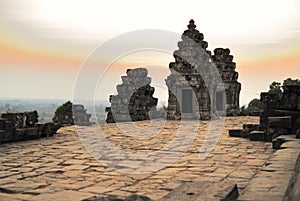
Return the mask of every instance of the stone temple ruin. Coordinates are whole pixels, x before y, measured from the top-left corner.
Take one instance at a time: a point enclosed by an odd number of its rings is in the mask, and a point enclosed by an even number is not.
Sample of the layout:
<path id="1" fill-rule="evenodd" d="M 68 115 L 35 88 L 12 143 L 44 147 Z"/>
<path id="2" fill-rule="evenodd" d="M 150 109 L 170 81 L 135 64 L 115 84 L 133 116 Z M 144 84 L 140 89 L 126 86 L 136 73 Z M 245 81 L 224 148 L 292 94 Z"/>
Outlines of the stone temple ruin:
<path id="1" fill-rule="evenodd" d="M 52 123 L 38 124 L 38 114 L 36 110 L 31 112 L 15 113 L 2 113 L 0 120 L 0 142 L 12 142 L 16 141 L 36 139 L 42 137 L 52 136 L 61 126 L 57 124 Z"/>
<path id="2" fill-rule="evenodd" d="M 55 114 L 53 118 L 53 122 L 64 126 L 65 125 L 72 125 L 87 126 L 92 124 L 94 123 L 90 122 L 91 114 L 87 113 L 87 109 L 84 108 L 84 105 L 80 104 L 74 104 L 70 101 L 68 101 L 56 109 Z"/>
<path id="3" fill-rule="evenodd" d="M 73 113 L 74 123 L 76 125 L 83 126 L 87 126 L 92 124 L 92 122 L 90 122 L 90 119 L 92 115 L 88 113 L 87 114 L 87 109 L 84 108 L 84 105 L 80 104 L 73 104 L 73 110 L 72 108 Z"/>
<path id="4" fill-rule="evenodd" d="M 277 93 L 265 92 L 261 93 L 261 97 L 260 100 L 263 106 L 263 110 L 260 115 L 260 124 L 247 124 L 243 125 L 243 130 L 230 130 L 229 135 L 233 137 L 243 137 L 248 138 L 252 141 L 267 141 L 273 143 L 273 148 L 279 148 L 284 141 L 280 138 L 276 138 L 281 135 L 296 134 L 296 138 L 300 138 L 300 85 L 283 85 L 283 93 Z"/>
<path id="5" fill-rule="evenodd" d="M 169 67 L 172 73 L 166 80 L 169 91 L 167 118 L 170 119 L 180 119 L 183 114 L 187 118 L 198 118 L 206 120 L 217 114 L 216 112 L 226 110 L 226 115 L 239 115 L 239 95 L 241 88 L 241 84 L 237 81 L 238 77 L 238 73 L 235 71 L 236 65 L 233 61 L 233 57 L 230 53 L 229 49 L 218 48 L 214 50 L 214 55 L 211 56 L 211 52 L 207 50 L 208 44 L 204 39 L 204 35 L 197 30 L 193 20 L 190 20 L 187 31 L 186 29 L 182 36 L 182 41 L 178 42 L 179 50 L 174 51 L 175 62 L 170 62 Z M 224 90 L 218 88 L 215 78 L 215 73 L 211 70 L 214 65 L 218 70 L 224 83 L 225 93 Z M 205 77 L 207 81 L 204 80 Z"/>
<path id="6" fill-rule="evenodd" d="M 221 113 L 226 113 L 226 115 L 239 115 L 239 96 L 241 88 L 241 84 L 237 81 L 239 74 L 235 71 L 236 65 L 233 61 L 233 57 L 230 53 L 229 49 L 218 48 L 214 50 L 214 55 L 207 49 L 208 44 L 204 39 L 204 35 L 197 30 L 193 20 L 190 20 L 188 28 L 182 35 L 182 41 L 178 42 L 179 50 L 174 51 L 175 62 L 171 62 L 169 66 L 171 73 L 166 80 L 169 93 L 167 113 L 167 119 L 179 119 L 183 118 L 208 120 Z M 106 123 L 112 123 L 116 121 L 131 121 L 145 120 L 149 119 L 149 111 L 155 112 L 157 99 L 152 97 L 155 88 L 150 87 L 151 78 L 147 77 L 147 70 L 142 68 L 127 70 L 127 76 L 122 76 L 123 84 L 117 86 L 118 95 L 110 96 L 111 107 L 106 108 L 107 116 Z M 222 88 L 220 82 L 225 83 Z M 215 75 L 218 74 L 220 79 Z"/>
<path id="7" fill-rule="evenodd" d="M 108 112 L 106 120 L 107 123 L 110 123 L 126 121 L 133 121 L 150 120 L 151 112 L 155 113 L 158 99 L 153 97 L 154 91 L 154 87 L 150 87 L 151 77 L 147 77 L 148 71 L 144 68 L 137 68 L 135 69 L 128 69 L 126 73 L 127 75 L 121 77 L 123 83 L 117 86 L 118 95 L 110 95 L 109 100 L 112 106 L 106 108 L 106 112 Z"/>

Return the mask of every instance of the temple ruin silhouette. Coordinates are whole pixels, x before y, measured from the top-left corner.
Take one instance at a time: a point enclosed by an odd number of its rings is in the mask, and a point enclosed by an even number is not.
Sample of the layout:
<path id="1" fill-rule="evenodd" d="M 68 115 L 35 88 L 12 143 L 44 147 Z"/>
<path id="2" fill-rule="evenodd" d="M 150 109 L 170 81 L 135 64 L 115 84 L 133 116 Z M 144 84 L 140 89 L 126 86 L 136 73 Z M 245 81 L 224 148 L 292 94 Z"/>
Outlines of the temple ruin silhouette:
<path id="1" fill-rule="evenodd" d="M 167 119 L 173 120 L 186 119 L 195 119 L 208 120 L 218 116 L 220 113 L 230 116 L 234 116 L 239 114 L 239 97 L 241 85 L 238 81 L 238 72 L 234 71 L 237 68 L 229 49 L 217 48 L 212 52 L 207 50 L 208 44 L 204 39 L 204 35 L 196 29 L 195 21 L 191 19 L 187 25 L 188 29 L 183 32 L 181 39 L 178 43 L 179 50 L 175 50 L 173 54 L 175 61 L 170 63 L 169 66 L 171 73 L 166 79 L 166 83 L 168 88 L 168 94 Z M 118 121 L 136 121 L 149 119 L 149 112 L 153 112 L 157 104 L 157 99 L 152 97 L 155 89 L 150 86 L 151 78 L 147 77 L 147 70 L 143 68 L 127 69 L 127 76 L 122 76 L 123 84 L 117 86 L 118 95 L 111 95 L 110 98 L 111 107 L 106 107 L 107 116 L 106 123 L 112 123 Z M 129 93 L 132 97 L 128 97 Z"/>

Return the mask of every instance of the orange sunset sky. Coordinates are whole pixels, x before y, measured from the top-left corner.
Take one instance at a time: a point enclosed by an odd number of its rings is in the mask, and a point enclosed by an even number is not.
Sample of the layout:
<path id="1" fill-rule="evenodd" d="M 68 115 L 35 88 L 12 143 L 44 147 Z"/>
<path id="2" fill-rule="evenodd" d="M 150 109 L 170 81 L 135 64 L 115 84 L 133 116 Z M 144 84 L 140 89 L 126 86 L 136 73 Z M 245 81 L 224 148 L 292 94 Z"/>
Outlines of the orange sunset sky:
<path id="1" fill-rule="evenodd" d="M 53 98 L 72 99 L 74 87 L 79 70 L 92 51 L 104 42 L 124 33 L 144 29 L 157 29 L 170 31 L 182 35 L 190 19 L 194 19 L 198 30 L 203 33 L 211 51 L 217 47 L 229 48 L 237 65 L 237 69 L 242 87 L 240 105 L 247 104 L 251 99 L 259 97 L 260 92 L 268 90 L 268 85 L 273 81 L 282 81 L 289 77 L 300 79 L 300 0 L 216 0 L 204 1 L 200 0 L 172 1 L 167 0 L 163 1 L 154 0 L 150 1 L 113 1 L 80 0 L 76 1 L 62 0 L 1 0 L 0 5 L 0 63 L 1 97 L 8 98 L 12 97 L 29 98 Z M 164 102 L 168 96 L 164 80 L 169 74 L 168 64 L 174 60 L 171 53 L 147 50 L 128 54 L 119 58 L 109 68 L 105 75 L 99 82 L 96 93 L 96 98 L 107 99 L 109 95 L 115 93 L 115 86 L 120 82 L 120 76 L 124 75 L 127 68 L 146 66 L 152 79 L 152 84 L 156 89 L 155 96 Z M 94 62 L 98 69 L 108 68 L 101 65 L 101 58 Z M 174 51 L 178 46 L 174 41 Z"/>

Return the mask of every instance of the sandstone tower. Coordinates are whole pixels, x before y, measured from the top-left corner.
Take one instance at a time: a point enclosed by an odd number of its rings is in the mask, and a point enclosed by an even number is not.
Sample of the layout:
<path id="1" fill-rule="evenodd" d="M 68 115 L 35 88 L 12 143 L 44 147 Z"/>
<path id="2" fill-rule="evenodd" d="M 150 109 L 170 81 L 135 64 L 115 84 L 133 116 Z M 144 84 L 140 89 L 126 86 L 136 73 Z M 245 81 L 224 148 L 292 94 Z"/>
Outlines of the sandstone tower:
<path id="1" fill-rule="evenodd" d="M 218 112 L 226 111 L 228 115 L 237 115 L 239 111 L 239 95 L 241 87 L 240 83 L 237 82 L 238 74 L 235 70 L 236 64 L 232 61 L 233 57 L 230 53 L 229 49 L 225 49 L 219 48 L 215 49 L 213 57 L 209 50 L 207 50 L 208 44 L 204 39 L 204 35 L 197 30 L 193 20 L 190 20 L 188 27 L 182 35 L 182 41 L 177 42 L 179 49 L 174 52 L 175 62 L 170 62 L 169 67 L 172 73 L 166 78 L 166 83 L 168 87 L 169 93 L 167 116 L 168 119 L 181 119 L 182 117 L 187 118 L 208 120 L 218 115 Z M 222 83 L 222 87 L 220 87 L 220 83 Z"/>

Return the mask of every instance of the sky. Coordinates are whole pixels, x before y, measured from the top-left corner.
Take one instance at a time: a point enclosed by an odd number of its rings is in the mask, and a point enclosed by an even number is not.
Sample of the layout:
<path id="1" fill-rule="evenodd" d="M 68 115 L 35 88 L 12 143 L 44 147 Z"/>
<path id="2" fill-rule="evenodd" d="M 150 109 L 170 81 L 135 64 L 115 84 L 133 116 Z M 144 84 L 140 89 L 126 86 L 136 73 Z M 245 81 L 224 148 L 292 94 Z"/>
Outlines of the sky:
<path id="1" fill-rule="evenodd" d="M 259 98 L 260 92 L 268 90 L 268 85 L 273 81 L 282 81 L 287 78 L 300 78 L 300 0 L 294 0 L 200 0 L 188 0 L 179 2 L 168 0 L 154 0 L 150 1 L 132 0 L 122 1 L 76 0 L 0 0 L 0 84 L 1 97 L 72 99 L 75 83 L 81 68 L 94 50 L 102 44 L 122 34 L 138 30 L 149 29 L 156 29 L 170 31 L 176 33 L 180 36 L 186 28 L 189 20 L 194 19 L 198 30 L 203 33 L 211 51 L 218 47 L 229 48 L 237 65 L 237 69 L 242 87 L 240 105 L 247 104 L 252 98 Z M 152 79 L 152 84 L 156 89 L 155 96 L 164 102 L 167 98 L 167 92 L 164 79 L 170 74 L 168 63 L 174 61 L 171 52 L 140 50 L 122 56 L 112 63 L 104 78 L 99 83 L 95 97 L 101 99 L 107 99 L 110 94 L 116 93 L 116 85 L 122 82 L 120 77 L 125 74 L 126 69 L 146 66 Z M 101 66 L 101 58 L 95 62 L 100 71 L 108 66 Z M 174 51 L 178 44 L 174 41 Z"/>

